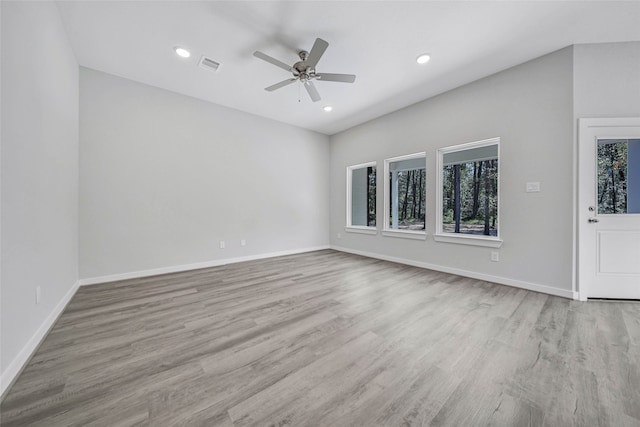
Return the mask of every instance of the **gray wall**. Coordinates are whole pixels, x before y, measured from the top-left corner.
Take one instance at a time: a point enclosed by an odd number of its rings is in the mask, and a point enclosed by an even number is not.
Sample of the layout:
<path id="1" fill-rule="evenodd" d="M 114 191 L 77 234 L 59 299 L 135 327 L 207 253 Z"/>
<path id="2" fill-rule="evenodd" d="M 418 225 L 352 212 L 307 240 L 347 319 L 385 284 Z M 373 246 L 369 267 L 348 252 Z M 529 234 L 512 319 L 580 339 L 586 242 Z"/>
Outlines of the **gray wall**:
<path id="1" fill-rule="evenodd" d="M 71 50 L 55 2 L 1 2 L 2 54 L 2 113 L 1 204 L 2 208 L 1 311 L 1 343 L 0 362 L 4 389 L 30 352 L 26 347 L 37 344 L 33 337 L 46 331 L 47 322 L 55 320 L 56 311 L 77 282 L 78 274 L 78 65 Z M 35 290 L 38 285 L 43 291 L 40 305 L 35 305 Z"/>
<path id="2" fill-rule="evenodd" d="M 589 44 L 579 45 L 574 46 L 574 118 L 613 117 L 640 117 L 640 41 L 638 42 Z"/>
<path id="3" fill-rule="evenodd" d="M 218 260 L 328 245 L 329 165 L 329 140 L 326 136 L 81 67 L 80 78 L 80 278 L 94 278 Z M 219 249 L 219 240 L 226 241 L 226 249 Z M 246 239 L 246 246 L 240 246 L 241 239 Z"/>
<path id="4" fill-rule="evenodd" d="M 545 290 L 560 290 L 561 294 L 569 295 L 572 289 L 573 202 L 572 189 L 573 135 L 573 49 L 566 48 L 459 88 L 333 136 L 331 140 L 331 242 L 333 246 L 414 262 L 435 265 L 446 269 L 520 282 Z M 490 252 L 497 249 L 435 242 L 429 235 L 426 242 L 378 235 L 373 236 L 345 232 L 345 168 L 350 165 L 376 160 L 378 164 L 378 217 L 382 218 L 383 159 L 423 151 L 427 151 L 427 233 L 431 235 L 435 228 L 435 155 L 438 148 L 484 139 L 501 136 L 500 179 L 500 234 L 504 241 L 498 262 L 490 262 Z M 538 193 L 525 193 L 525 184 L 529 181 L 540 181 L 542 191 Z"/>

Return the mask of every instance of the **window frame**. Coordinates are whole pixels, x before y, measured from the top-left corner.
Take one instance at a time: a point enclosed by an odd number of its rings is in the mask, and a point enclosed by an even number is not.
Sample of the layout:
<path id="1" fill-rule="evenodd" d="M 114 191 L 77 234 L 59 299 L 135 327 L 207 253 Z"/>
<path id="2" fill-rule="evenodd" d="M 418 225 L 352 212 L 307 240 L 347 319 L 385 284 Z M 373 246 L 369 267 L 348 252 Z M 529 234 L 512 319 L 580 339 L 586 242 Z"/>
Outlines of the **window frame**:
<path id="1" fill-rule="evenodd" d="M 437 150 L 436 163 L 436 228 L 433 237 L 435 241 L 441 242 L 479 246 L 498 248 L 502 245 L 500 221 L 501 189 L 500 181 L 501 173 L 500 153 L 501 137 L 495 137 L 487 139 L 451 146 L 441 148 Z M 443 232 L 443 179 L 444 155 L 450 153 L 463 151 L 497 144 L 498 173 L 497 182 L 497 194 L 498 198 L 497 203 L 497 236 L 474 235 L 448 232 Z"/>
<path id="2" fill-rule="evenodd" d="M 421 152 L 390 158 L 384 160 L 384 180 L 383 187 L 384 209 L 382 235 L 389 237 L 396 237 L 420 240 L 426 240 L 427 233 L 426 228 L 426 218 L 427 198 L 426 185 L 424 189 L 423 199 L 425 206 L 425 229 L 420 231 L 414 230 L 403 230 L 391 228 L 389 224 L 391 218 L 390 211 L 390 200 L 391 192 L 389 176 L 391 163 L 407 160 L 418 159 L 422 158 L 425 162 L 425 175 L 426 173 L 426 161 L 427 159 L 426 152 Z M 425 177 L 425 184 L 426 184 L 426 176 Z"/>
<path id="3" fill-rule="evenodd" d="M 378 187 L 377 183 L 378 179 L 377 166 L 377 161 L 372 161 L 354 165 L 347 166 L 346 171 L 346 222 L 345 231 L 348 232 L 373 235 L 377 234 L 377 227 L 379 222 L 377 219 L 377 198 Z M 368 226 L 352 225 L 352 172 L 355 170 L 371 167 L 376 168 L 376 227 Z"/>

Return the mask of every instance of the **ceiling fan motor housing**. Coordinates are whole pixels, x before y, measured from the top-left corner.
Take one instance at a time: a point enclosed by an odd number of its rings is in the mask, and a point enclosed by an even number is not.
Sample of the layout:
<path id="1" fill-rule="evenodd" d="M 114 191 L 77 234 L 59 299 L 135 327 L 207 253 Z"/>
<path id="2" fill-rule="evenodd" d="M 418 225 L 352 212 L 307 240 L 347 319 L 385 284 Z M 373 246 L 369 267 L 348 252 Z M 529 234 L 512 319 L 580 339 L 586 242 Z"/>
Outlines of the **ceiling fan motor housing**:
<path id="1" fill-rule="evenodd" d="M 306 51 L 300 51 L 299 54 L 301 61 L 295 63 L 292 67 L 292 71 L 295 77 L 299 78 L 303 82 L 315 78 L 315 69 L 306 63 L 309 53 Z"/>

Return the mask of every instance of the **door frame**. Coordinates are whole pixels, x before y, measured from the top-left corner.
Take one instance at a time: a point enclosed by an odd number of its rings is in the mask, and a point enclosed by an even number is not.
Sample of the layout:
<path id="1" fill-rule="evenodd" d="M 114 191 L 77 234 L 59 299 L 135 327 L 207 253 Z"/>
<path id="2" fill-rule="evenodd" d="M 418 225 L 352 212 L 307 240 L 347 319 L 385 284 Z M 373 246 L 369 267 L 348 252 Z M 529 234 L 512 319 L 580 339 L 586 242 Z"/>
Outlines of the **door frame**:
<path id="1" fill-rule="evenodd" d="M 581 238 L 582 234 L 590 229 L 586 221 L 588 207 L 593 203 L 591 191 L 593 191 L 595 182 L 586 183 L 582 177 L 581 165 L 584 163 L 585 158 L 588 154 L 586 148 L 595 132 L 599 129 L 609 129 L 604 131 L 602 137 L 606 137 L 606 133 L 615 133 L 615 128 L 622 129 L 629 127 L 640 127 L 640 117 L 626 117 L 624 118 L 578 118 L 577 157 L 576 171 L 578 196 L 577 199 L 577 208 L 575 214 L 577 224 L 576 231 L 576 240 L 577 262 L 576 270 L 578 294 L 581 301 L 586 301 L 588 297 L 588 282 L 584 279 L 586 266 L 589 261 L 586 257 L 586 251 L 581 249 Z M 595 145 L 588 146 L 595 150 Z"/>

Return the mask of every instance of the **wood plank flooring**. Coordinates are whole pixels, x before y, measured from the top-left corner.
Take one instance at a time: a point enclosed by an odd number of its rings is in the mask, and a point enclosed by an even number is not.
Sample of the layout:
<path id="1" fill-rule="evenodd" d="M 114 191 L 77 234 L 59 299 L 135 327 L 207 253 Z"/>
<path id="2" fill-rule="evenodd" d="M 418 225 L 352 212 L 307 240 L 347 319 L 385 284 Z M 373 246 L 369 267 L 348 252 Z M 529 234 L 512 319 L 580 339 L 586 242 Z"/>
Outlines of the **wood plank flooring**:
<path id="1" fill-rule="evenodd" d="M 578 302 L 518 289 L 329 250 L 81 288 L 4 400 L 0 418 L 3 426 L 201 426 L 640 426 L 640 303 Z"/>

